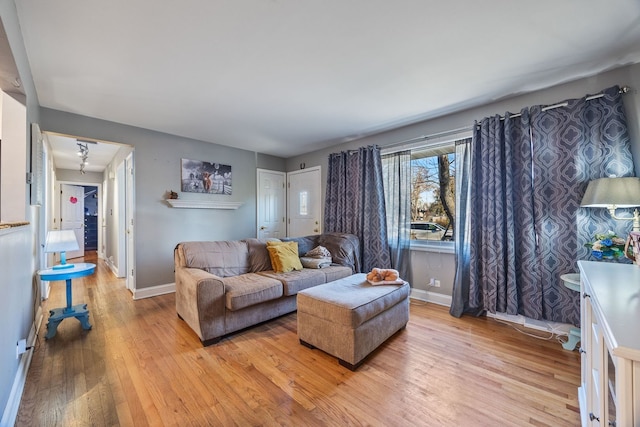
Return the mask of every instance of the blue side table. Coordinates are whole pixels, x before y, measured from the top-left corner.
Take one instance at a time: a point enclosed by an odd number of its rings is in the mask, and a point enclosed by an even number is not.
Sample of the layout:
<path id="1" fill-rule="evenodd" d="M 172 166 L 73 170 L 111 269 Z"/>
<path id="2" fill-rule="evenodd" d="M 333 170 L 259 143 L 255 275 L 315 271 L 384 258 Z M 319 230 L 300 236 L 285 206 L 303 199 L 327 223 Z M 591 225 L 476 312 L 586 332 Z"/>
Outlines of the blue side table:
<path id="1" fill-rule="evenodd" d="M 580 273 L 570 273 L 568 274 L 564 274 L 560 276 L 561 279 L 564 283 L 565 287 L 573 291 L 580 293 Z M 580 342 L 581 336 L 581 330 L 578 328 L 572 327 L 569 332 L 567 341 L 562 345 L 564 349 L 572 351 L 574 350 L 578 342 Z"/>
<path id="2" fill-rule="evenodd" d="M 38 271 L 38 275 L 45 281 L 53 281 L 66 280 L 66 307 L 61 308 L 57 308 L 50 310 L 50 316 L 47 325 L 47 333 L 44 339 L 49 339 L 55 336 L 58 326 L 65 318 L 74 317 L 80 321 L 81 325 L 84 330 L 90 330 L 92 327 L 89 321 L 89 312 L 87 309 L 87 304 L 81 304 L 72 306 L 72 279 L 75 278 L 88 276 L 94 273 L 95 269 L 95 264 L 89 263 L 75 263 L 71 268 L 57 269 L 51 268 Z"/>

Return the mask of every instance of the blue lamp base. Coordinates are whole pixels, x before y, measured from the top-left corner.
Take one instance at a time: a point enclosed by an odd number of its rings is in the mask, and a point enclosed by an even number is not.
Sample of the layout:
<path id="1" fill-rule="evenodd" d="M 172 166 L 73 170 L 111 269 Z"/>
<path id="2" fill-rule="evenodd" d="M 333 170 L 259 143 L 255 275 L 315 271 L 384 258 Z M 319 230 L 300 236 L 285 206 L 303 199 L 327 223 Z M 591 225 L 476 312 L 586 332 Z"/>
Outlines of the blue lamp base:
<path id="1" fill-rule="evenodd" d="M 61 251 L 60 253 L 61 261 L 59 265 L 56 265 L 52 267 L 55 270 L 65 269 L 68 268 L 73 268 L 75 264 L 67 264 L 66 259 L 66 251 Z"/>

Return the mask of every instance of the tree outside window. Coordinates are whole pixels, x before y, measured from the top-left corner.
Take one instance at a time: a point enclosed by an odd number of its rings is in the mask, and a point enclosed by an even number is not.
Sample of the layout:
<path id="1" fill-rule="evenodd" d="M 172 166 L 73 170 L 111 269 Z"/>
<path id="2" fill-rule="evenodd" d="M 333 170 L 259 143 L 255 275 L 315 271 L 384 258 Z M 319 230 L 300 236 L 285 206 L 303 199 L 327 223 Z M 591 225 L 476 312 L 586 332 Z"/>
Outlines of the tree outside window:
<path id="1" fill-rule="evenodd" d="M 455 154 L 453 144 L 445 147 L 412 150 L 411 161 L 412 188 L 411 195 L 411 238 L 415 240 L 432 240 L 449 241 L 453 240 L 455 224 Z"/>

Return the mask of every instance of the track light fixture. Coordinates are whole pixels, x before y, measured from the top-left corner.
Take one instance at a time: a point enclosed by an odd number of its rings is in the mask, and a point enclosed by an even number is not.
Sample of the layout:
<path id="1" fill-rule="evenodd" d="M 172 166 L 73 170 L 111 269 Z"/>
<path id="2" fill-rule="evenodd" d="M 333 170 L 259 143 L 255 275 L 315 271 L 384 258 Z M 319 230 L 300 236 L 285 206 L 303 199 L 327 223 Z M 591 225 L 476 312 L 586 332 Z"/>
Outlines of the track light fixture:
<path id="1" fill-rule="evenodd" d="M 77 155 L 81 157 L 80 170 L 81 174 L 85 174 L 85 166 L 88 165 L 88 156 L 89 152 L 88 145 L 86 142 L 82 143 L 83 142 L 77 142 L 78 148 L 78 150 Z"/>

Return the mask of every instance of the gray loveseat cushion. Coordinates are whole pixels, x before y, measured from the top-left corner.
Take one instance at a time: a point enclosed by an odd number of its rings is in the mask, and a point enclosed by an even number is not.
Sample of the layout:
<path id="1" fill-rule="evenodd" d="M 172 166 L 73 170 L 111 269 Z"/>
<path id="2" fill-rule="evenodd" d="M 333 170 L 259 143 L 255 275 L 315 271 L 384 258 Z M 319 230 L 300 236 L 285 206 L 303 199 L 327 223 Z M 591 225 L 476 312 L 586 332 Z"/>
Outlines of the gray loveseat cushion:
<path id="1" fill-rule="evenodd" d="M 282 297 L 283 293 L 283 287 L 281 282 L 255 273 L 248 273 L 242 275 L 224 278 L 223 281 L 226 291 L 225 296 L 225 304 L 228 310 L 238 310 Z"/>
<path id="2" fill-rule="evenodd" d="M 273 270 L 271 260 L 265 243 L 270 240 L 278 241 L 280 239 L 264 239 L 248 238 L 246 241 L 249 253 L 249 257 L 250 271 L 254 273 L 264 271 Z"/>
<path id="3" fill-rule="evenodd" d="M 247 243 L 243 241 L 212 241 L 210 242 L 188 242 L 182 243 L 186 267 L 194 268 L 198 268 L 220 277 L 226 277 L 240 275 L 250 272 L 249 257 Z"/>
<path id="4" fill-rule="evenodd" d="M 326 278 L 325 273 L 317 269 L 303 269 L 303 270 L 281 273 L 277 273 L 273 271 L 267 271 L 259 273 L 261 275 L 282 282 L 284 295 L 289 296 L 297 294 L 301 290 L 305 289 L 325 283 Z"/>

